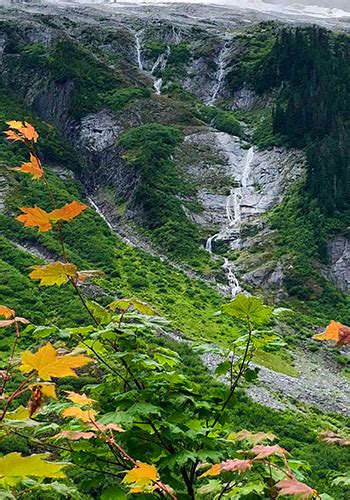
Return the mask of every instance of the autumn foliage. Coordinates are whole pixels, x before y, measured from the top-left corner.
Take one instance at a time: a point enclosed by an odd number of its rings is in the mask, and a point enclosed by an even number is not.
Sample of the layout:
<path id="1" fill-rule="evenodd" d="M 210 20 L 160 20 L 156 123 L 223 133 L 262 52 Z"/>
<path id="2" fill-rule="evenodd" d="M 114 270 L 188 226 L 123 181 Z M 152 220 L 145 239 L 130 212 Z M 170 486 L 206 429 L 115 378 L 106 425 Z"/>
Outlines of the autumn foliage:
<path id="1" fill-rule="evenodd" d="M 29 160 L 14 170 L 20 173 L 29 174 L 35 182 L 42 182 L 51 201 L 51 212 L 38 207 L 21 207 L 17 220 L 25 226 L 42 232 L 55 231 L 62 249 L 57 261 L 35 266 L 29 272 L 30 279 L 39 281 L 40 286 L 72 286 L 90 316 L 92 324 L 64 330 L 49 327 L 37 328 L 6 305 L 0 305 L 0 327 L 14 329 L 14 342 L 7 364 L 1 372 L 1 431 L 8 435 L 30 431 L 23 436 L 37 449 L 55 450 L 55 456 L 64 451 L 65 462 L 49 460 L 49 454 L 37 453 L 27 456 L 12 451 L 0 459 L 0 487 L 9 492 L 21 487 L 23 494 L 30 478 L 30 490 L 50 488 L 67 493 L 68 467 L 80 467 L 113 479 L 118 491 L 176 499 L 178 494 L 182 498 L 239 498 L 248 496 L 275 499 L 282 496 L 294 496 L 301 499 L 320 498 L 319 493 L 303 481 L 299 466 L 294 469 L 286 449 L 277 444 L 275 434 L 232 429 L 229 414 L 238 386 L 251 376 L 249 364 L 257 345 L 270 341 L 259 335 L 254 328 L 272 321 L 273 310 L 256 298 L 240 295 L 222 311 L 241 323 L 244 333 L 233 345 L 235 354 L 219 366 L 218 375 L 227 374 L 229 381 L 227 387 L 214 385 L 206 391 L 179 371 L 180 359 L 176 353 L 157 344 L 155 335 L 163 332 L 164 325 L 152 307 L 135 297 L 115 300 L 107 307 L 85 300 L 80 283 L 103 275 L 97 270 L 79 270 L 76 265 L 68 260 L 62 227 L 83 213 L 89 207 L 76 199 L 58 209 L 35 145 L 40 136 L 28 122 L 10 121 L 6 136 L 8 140 L 24 143 L 29 152 Z M 325 332 L 314 337 L 318 340 L 334 340 L 339 347 L 350 343 L 350 328 L 332 321 Z M 17 350 L 23 328 L 30 332 L 39 332 L 39 338 L 54 337 L 53 332 L 59 333 L 56 338 L 18 354 Z M 92 373 L 97 382 L 84 392 L 76 390 L 62 390 L 60 383 L 70 377 L 78 380 L 81 372 Z M 45 422 L 45 418 L 53 414 L 61 422 L 59 426 Z M 33 439 L 32 430 L 43 425 L 43 433 Z M 90 460 L 99 465 L 97 469 L 91 469 Z"/>

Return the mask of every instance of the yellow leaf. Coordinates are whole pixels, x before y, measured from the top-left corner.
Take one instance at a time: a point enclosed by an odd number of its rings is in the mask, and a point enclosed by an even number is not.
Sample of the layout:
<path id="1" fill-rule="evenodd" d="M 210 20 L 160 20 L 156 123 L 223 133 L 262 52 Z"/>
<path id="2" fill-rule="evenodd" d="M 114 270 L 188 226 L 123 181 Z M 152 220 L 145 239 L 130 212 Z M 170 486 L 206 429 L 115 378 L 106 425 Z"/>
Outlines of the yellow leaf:
<path id="1" fill-rule="evenodd" d="M 57 478 L 64 478 L 65 476 L 62 470 L 65 465 L 46 461 L 48 454 L 39 454 L 26 457 L 22 457 L 20 453 L 15 452 L 6 455 L 0 458 L 0 484 L 12 486 L 28 477 Z"/>
<path id="2" fill-rule="evenodd" d="M 34 266 L 34 270 L 28 275 L 32 279 L 36 279 L 40 280 L 40 286 L 51 286 L 55 285 L 60 286 L 67 282 L 71 278 L 76 279 L 77 275 L 77 269 L 75 265 L 67 263 L 56 262 L 41 266 Z"/>
<path id="3" fill-rule="evenodd" d="M 124 483 L 133 485 L 133 488 L 142 488 L 153 485 L 157 481 L 159 480 L 159 475 L 155 466 L 147 464 L 137 461 L 137 466 L 129 471 L 125 476 L 123 480 Z"/>
<path id="4" fill-rule="evenodd" d="M 51 383 L 41 383 L 39 384 L 33 384 L 29 386 L 29 389 L 33 391 L 38 390 L 44 395 L 48 397 L 53 399 L 57 399 L 56 388 L 55 384 Z"/>
<path id="5" fill-rule="evenodd" d="M 83 410 L 82 408 L 78 407 L 71 407 L 66 409 L 65 409 L 62 414 L 65 418 L 69 417 L 73 417 L 79 419 L 80 419 L 84 422 L 90 422 L 95 420 L 96 412 L 97 411 L 91 410 Z"/>
<path id="6" fill-rule="evenodd" d="M 28 173 L 32 175 L 33 179 L 39 179 L 43 177 L 44 173 L 44 171 L 39 160 L 38 161 L 37 157 L 32 154 L 30 154 L 30 162 L 26 162 L 22 163 L 21 167 L 14 168 L 13 170 L 18 171 L 20 171 L 24 173 Z"/>
<path id="7" fill-rule="evenodd" d="M 50 214 L 50 218 L 52 222 L 56 222 L 60 220 L 67 221 L 74 219 L 76 217 L 89 206 L 86 205 L 75 200 L 70 203 L 59 209 L 53 210 Z"/>
<path id="8" fill-rule="evenodd" d="M 24 213 L 15 218 L 23 223 L 25 227 L 38 227 L 39 231 L 46 232 L 50 230 L 52 226 L 50 219 L 50 214 L 44 210 L 39 207 L 20 207 L 20 210 Z"/>
<path id="9" fill-rule="evenodd" d="M 19 130 L 24 127 L 24 123 L 21 121 L 11 120 L 13 121 L 7 121 L 6 123 L 9 127 L 11 129 Z"/>
<path id="10" fill-rule="evenodd" d="M 7 319 L 15 317 L 15 311 L 12 309 L 11 309 L 4 305 L 0 305 L 0 316 L 4 316 L 6 320 Z"/>
<path id="11" fill-rule="evenodd" d="M 6 413 L 6 419 L 13 420 L 24 420 L 28 418 L 29 418 L 29 410 L 21 405 L 15 411 Z"/>
<path id="12" fill-rule="evenodd" d="M 24 373 L 28 373 L 32 371 L 36 371 L 39 377 L 44 380 L 51 380 L 51 377 L 60 378 L 70 376 L 76 377 L 77 375 L 73 369 L 81 367 L 93 361 L 91 359 L 83 355 L 73 355 L 71 354 L 60 356 L 52 345 L 49 343 L 42 347 L 35 353 L 28 351 L 23 353 L 21 361 L 20 370 Z"/>
<path id="13" fill-rule="evenodd" d="M 70 391 L 71 392 L 67 392 L 67 399 L 68 399 L 73 402 L 79 404 L 87 405 L 91 405 L 96 401 L 90 398 L 84 393 L 85 394 L 80 394 Z"/>

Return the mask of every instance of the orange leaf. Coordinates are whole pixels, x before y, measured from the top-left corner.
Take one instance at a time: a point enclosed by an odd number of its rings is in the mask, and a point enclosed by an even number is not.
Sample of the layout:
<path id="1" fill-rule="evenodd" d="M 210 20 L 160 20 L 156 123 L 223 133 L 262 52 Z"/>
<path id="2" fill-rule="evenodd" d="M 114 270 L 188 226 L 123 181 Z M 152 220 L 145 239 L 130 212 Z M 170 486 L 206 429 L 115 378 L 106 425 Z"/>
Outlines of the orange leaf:
<path id="1" fill-rule="evenodd" d="M 4 305 L 0 305 L 0 316 L 4 316 L 6 320 L 7 319 L 8 319 L 15 316 L 15 311 Z"/>
<path id="2" fill-rule="evenodd" d="M 285 456 L 287 452 L 286 450 L 282 448 L 278 445 L 271 446 L 265 445 L 258 445 L 249 451 L 252 453 L 256 455 L 255 459 L 261 459 L 266 458 L 275 454 Z"/>
<path id="3" fill-rule="evenodd" d="M 72 431 L 66 430 L 68 431 L 63 431 L 52 437 L 55 439 L 60 439 L 64 438 L 69 440 L 76 441 L 80 439 L 87 439 L 96 438 L 96 434 L 94 432 L 90 431 L 84 432 L 76 431 Z"/>
<path id="4" fill-rule="evenodd" d="M 39 231 L 46 232 L 50 230 L 52 226 L 50 219 L 50 214 L 45 211 L 39 207 L 30 207 L 26 208 L 24 207 L 20 207 L 20 210 L 24 213 L 16 218 L 16 219 L 24 224 L 25 227 L 38 227 Z"/>
<path id="5" fill-rule="evenodd" d="M 52 345 L 49 343 L 42 347 L 35 353 L 28 351 L 24 352 L 22 355 L 20 370 L 24 373 L 28 373 L 32 371 L 36 371 L 39 377 L 44 380 L 51 380 L 51 377 L 60 378 L 70 376 L 76 377 L 77 375 L 73 369 L 81 367 L 93 361 L 93 360 L 83 355 L 75 355 L 71 354 L 60 356 Z"/>
<path id="6" fill-rule="evenodd" d="M 21 134 L 22 132 L 23 137 L 29 141 L 37 142 L 38 136 L 39 138 L 38 134 L 33 126 L 27 122 L 25 122 L 23 127 L 20 129 L 19 130 Z"/>
<path id="7" fill-rule="evenodd" d="M 9 128 L 17 131 L 17 133 L 12 130 L 6 131 L 5 133 L 8 137 L 9 140 L 19 140 L 23 142 L 25 141 L 36 142 L 39 136 L 34 127 L 27 122 L 16 121 L 14 120 L 6 122 L 9 126 Z"/>
<path id="8" fill-rule="evenodd" d="M 14 317 L 16 318 L 5 320 L 1 320 L 0 323 L 0 328 L 5 328 L 10 326 L 16 323 L 28 324 L 30 323 L 27 319 L 20 317 Z"/>
<path id="9" fill-rule="evenodd" d="M 66 263 L 56 262 L 41 266 L 34 266 L 33 271 L 28 275 L 32 279 L 40 279 L 40 286 L 51 286 L 55 285 L 60 286 L 65 283 L 71 278 L 77 278 L 77 273 L 76 266 L 72 264 Z"/>
<path id="10" fill-rule="evenodd" d="M 332 320 L 323 333 L 317 334 L 313 336 L 313 339 L 318 340 L 331 340 L 338 341 L 339 339 L 339 332 L 341 328 L 346 326 L 342 324 L 333 320 Z"/>
<path id="11" fill-rule="evenodd" d="M 12 141 L 19 141 L 24 142 L 24 140 L 22 137 L 12 130 L 9 130 L 4 132 L 4 133 L 7 137 L 7 140 Z"/>
<path id="12" fill-rule="evenodd" d="M 79 215 L 83 211 L 88 207 L 88 206 L 75 200 L 70 203 L 59 209 L 53 210 L 50 214 L 50 219 L 52 222 L 56 222 L 60 220 L 68 221 L 73 219 Z"/>
<path id="13" fill-rule="evenodd" d="M 26 162 L 22 163 L 21 167 L 14 168 L 13 170 L 18 171 L 20 171 L 24 173 L 28 173 L 33 176 L 31 177 L 34 179 L 39 179 L 44 176 L 44 171 L 39 160 L 38 161 L 37 157 L 32 154 L 30 154 L 30 162 Z"/>
<path id="14" fill-rule="evenodd" d="M 90 422 L 95 420 L 96 412 L 97 411 L 91 410 L 83 410 L 82 408 L 78 407 L 71 407 L 64 410 L 62 415 L 65 417 L 73 417 L 79 419 L 80 419 L 84 422 Z"/>
<path id="15" fill-rule="evenodd" d="M 278 496 L 282 496 L 291 495 L 297 496 L 299 499 L 306 500 L 312 497 L 316 497 L 317 492 L 305 484 L 300 482 L 295 479 L 287 479 L 278 482 L 276 486 L 280 490 Z"/>
<path id="16" fill-rule="evenodd" d="M 67 392 L 66 390 L 67 394 L 66 398 L 73 402 L 79 404 L 87 405 L 91 405 L 96 401 L 87 397 L 86 394 L 79 394 L 71 391 Z"/>

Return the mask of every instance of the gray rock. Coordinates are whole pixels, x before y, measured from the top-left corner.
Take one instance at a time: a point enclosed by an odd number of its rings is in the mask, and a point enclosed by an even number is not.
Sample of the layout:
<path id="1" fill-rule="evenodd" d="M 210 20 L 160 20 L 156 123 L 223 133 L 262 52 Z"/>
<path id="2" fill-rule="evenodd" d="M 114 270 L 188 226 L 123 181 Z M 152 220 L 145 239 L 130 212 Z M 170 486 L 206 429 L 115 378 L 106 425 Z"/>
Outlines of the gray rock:
<path id="1" fill-rule="evenodd" d="M 324 276 L 334 283 L 339 289 L 345 292 L 350 292 L 350 240 L 343 236 L 339 236 L 328 242 L 328 247 L 330 262 L 329 266 L 323 266 L 321 270 Z"/>

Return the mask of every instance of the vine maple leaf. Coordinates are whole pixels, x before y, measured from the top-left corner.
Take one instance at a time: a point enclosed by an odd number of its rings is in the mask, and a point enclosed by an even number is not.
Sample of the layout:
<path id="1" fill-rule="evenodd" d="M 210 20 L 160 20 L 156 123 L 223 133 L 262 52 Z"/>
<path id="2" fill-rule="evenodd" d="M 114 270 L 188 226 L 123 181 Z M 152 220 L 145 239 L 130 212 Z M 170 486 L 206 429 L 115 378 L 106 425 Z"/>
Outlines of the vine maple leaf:
<path id="1" fill-rule="evenodd" d="M 27 141 L 32 142 L 37 142 L 38 134 L 33 126 L 27 122 L 23 122 L 14 120 L 6 122 L 11 130 L 4 132 L 7 136 L 8 140 L 20 141 L 25 142 Z"/>
<path id="2" fill-rule="evenodd" d="M 50 213 L 47 212 L 39 207 L 20 207 L 20 210 L 24 213 L 15 218 L 19 221 L 23 223 L 25 227 L 38 227 L 39 231 L 44 232 L 51 230 L 52 224 L 50 218 Z"/>
<path id="3" fill-rule="evenodd" d="M 319 340 L 332 340 L 336 342 L 336 347 L 341 347 L 347 344 L 350 344 L 350 328 L 344 325 L 339 322 L 332 320 L 324 332 L 314 335 L 312 339 Z"/>
<path id="4" fill-rule="evenodd" d="M 11 326 L 16 323 L 28 324 L 30 323 L 29 320 L 26 319 L 22 317 L 13 317 L 15 318 L 4 320 L 0 320 L 0 328 L 5 328 Z"/>
<path id="5" fill-rule="evenodd" d="M 68 392 L 66 398 L 75 403 L 85 405 L 91 405 L 96 402 L 95 400 L 90 398 L 84 393 L 85 394 L 80 394 L 70 391 Z"/>
<path id="6" fill-rule="evenodd" d="M 200 476 L 202 478 L 208 476 L 216 476 L 223 472 L 235 471 L 240 472 L 245 472 L 252 467 L 252 461 L 247 459 L 231 459 L 233 460 L 228 460 L 221 463 L 213 465 L 210 469 Z"/>
<path id="7" fill-rule="evenodd" d="M 34 266 L 33 271 L 28 275 L 32 279 L 36 279 L 40 280 L 40 286 L 51 286 L 55 285 L 60 286 L 64 284 L 71 278 L 76 279 L 77 277 L 77 269 L 74 264 L 66 263 L 56 262 L 41 266 Z"/>
<path id="8" fill-rule="evenodd" d="M 19 171 L 20 171 L 24 173 L 29 173 L 32 177 L 34 179 L 39 179 L 43 177 L 44 173 L 40 160 L 35 156 L 32 154 L 30 154 L 30 162 L 23 162 L 21 166 L 22 167 L 17 167 L 12 170 Z"/>
<path id="9" fill-rule="evenodd" d="M 65 476 L 62 470 L 65 466 L 64 464 L 49 462 L 45 460 L 48 456 L 47 454 L 37 454 L 26 457 L 22 457 L 20 453 L 15 452 L 6 455 L 0 458 L 0 485 L 6 485 L 13 486 L 24 479 L 28 477 L 57 478 L 64 478 Z"/>
<path id="10" fill-rule="evenodd" d="M 233 433 L 229 435 L 228 439 L 234 441 L 242 441 L 246 440 L 251 442 L 254 445 L 260 444 L 261 442 L 266 440 L 269 441 L 273 441 L 277 438 L 274 434 L 270 433 L 259 432 L 257 433 L 253 433 L 245 429 L 243 429 L 237 433 Z"/>
<path id="11" fill-rule="evenodd" d="M 38 390 L 40 390 L 42 394 L 48 397 L 53 399 L 57 399 L 56 388 L 55 384 L 51 383 L 42 383 L 38 384 L 32 384 L 27 388 L 33 391 Z"/>
<path id="12" fill-rule="evenodd" d="M 300 482 L 295 479 L 288 479 L 280 481 L 275 486 L 280 490 L 278 496 L 283 496 L 292 495 L 297 496 L 301 500 L 306 500 L 317 495 L 317 491 L 313 489 L 305 484 Z"/>
<path id="13" fill-rule="evenodd" d="M 73 219 L 82 213 L 88 206 L 85 204 L 79 202 L 75 200 L 67 204 L 63 207 L 59 209 L 54 210 L 49 214 L 51 222 L 56 222 L 60 220 L 69 221 Z"/>
<path id="14" fill-rule="evenodd" d="M 15 317 L 15 311 L 4 305 L 0 305 L 0 316 L 4 316 L 6 320 L 7 319 Z"/>
<path id="15" fill-rule="evenodd" d="M 88 440 L 97 437 L 95 433 L 91 431 L 84 432 L 78 431 L 71 431 L 67 430 L 59 433 L 53 436 L 53 439 L 67 439 L 72 441 L 76 441 L 81 439 L 85 439 Z"/>
<path id="16" fill-rule="evenodd" d="M 148 487 L 152 485 L 159 480 L 159 475 L 155 466 L 144 463 L 137 461 L 137 466 L 130 470 L 125 476 L 123 480 L 124 483 L 132 485 L 133 487 L 141 490 Z"/>
<path id="17" fill-rule="evenodd" d="M 256 455 L 255 459 L 261 459 L 266 458 L 275 454 L 285 456 L 288 452 L 283 448 L 278 445 L 268 446 L 270 445 L 265 445 L 261 444 L 256 446 L 252 449 L 251 448 L 250 452 Z"/>
<path id="18" fill-rule="evenodd" d="M 73 417 L 81 420 L 84 422 L 91 422 L 95 420 L 95 417 L 97 413 L 96 411 L 90 409 L 88 410 L 83 410 L 82 408 L 78 407 L 69 407 L 64 410 L 62 414 L 65 417 Z"/>
<path id="19" fill-rule="evenodd" d="M 49 343 L 42 347 L 35 353 L 27 351 L 22 354 L 20 369 L 23 373 L 28 373 L 34 371 L 36 371 L 39 377 L 44 380 L 51 380 L 52 377 L 59 378 L 70 376 L 78 377 L 73 369 L 81 367 L 93 361 L 92 359 L 87 357 L 84 355 L 75 355 L 71 354 L 59 356 L 55 348 Z"/>

